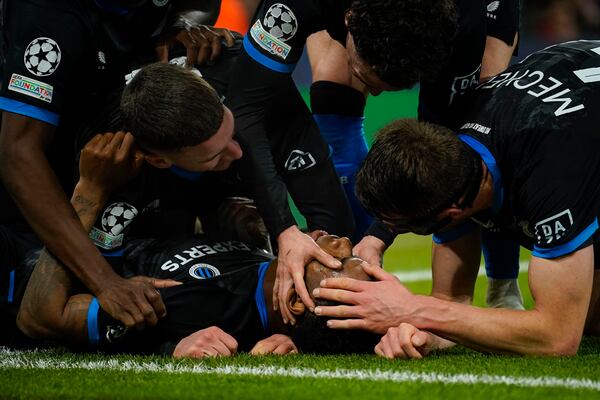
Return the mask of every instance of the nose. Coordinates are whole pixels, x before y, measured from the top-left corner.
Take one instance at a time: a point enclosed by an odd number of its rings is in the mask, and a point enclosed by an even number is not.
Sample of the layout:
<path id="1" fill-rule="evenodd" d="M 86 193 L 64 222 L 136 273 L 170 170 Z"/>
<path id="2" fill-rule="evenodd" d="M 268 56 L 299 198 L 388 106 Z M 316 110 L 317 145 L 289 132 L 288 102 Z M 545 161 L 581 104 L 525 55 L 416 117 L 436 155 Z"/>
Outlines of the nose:
<path id="1" fill-rule="evenodd" d="M 243 154 L 241 147 L 237 141 L 233 139 L 232 139 L 228 147 L 228 155 L 231 160 L 236 160 L 241 158 Z"/>

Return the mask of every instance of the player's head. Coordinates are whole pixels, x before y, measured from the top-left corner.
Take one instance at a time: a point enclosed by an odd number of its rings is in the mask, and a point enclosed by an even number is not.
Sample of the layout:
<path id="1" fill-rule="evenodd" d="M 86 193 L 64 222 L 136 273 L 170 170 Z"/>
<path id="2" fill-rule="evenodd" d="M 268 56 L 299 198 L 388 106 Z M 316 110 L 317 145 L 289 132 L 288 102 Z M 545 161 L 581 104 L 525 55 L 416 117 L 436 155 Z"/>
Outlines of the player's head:
<path id="1" fill-rule="evenodd" d="M 406 89 L 421 81 L 429 81 L 435 79 L 451 51 L 457 27 L 457 16 L 454 0 L 354 0 L 345 16 L 348 29 L 346 45 L 349 63 L 354 75 L 367 85 L 371 93 L 375 95 L 383 91 Z"/>
<path id="2" fill-rule="evenodd" d="M 359 330 L 335 330 L 327 327 L 326 322 L 329 318 L 325 317 L 320 317 L 302 307 L 297 307 L 293 310 L 299 317 L 293 335 L 293 340 L 301 352 L 309 353 L 330 354 L 372 353 L 379 339 L 378 336 L 368 332 Z M 360 258 L 352 257 L 352 245 L 349 239 L 330 235 L 318 237 L 317 243 L 327 252 L 342 261 L 342 268 L 338 270 L 329 269 L 317 261 L 310 262 L 305 268 L 305 281 L 308 291 L 312 295 L 312 291 L 320 285 L 321 280 L 334 277 L 347 277 L 360 280 L 370 280 L 369 276 L 365 273 L 362 267 L 363 262 Z M 336 303 L 313 298 L 316 305 L 331 305 Z"/>
<path id="3" fill-rule="evenodd" d="M 146 152 L 146 160 L 156 167 L 165 168 L 174 165 L 190 171 L 224 170 L 228 168 L 232 161 L 241 157 L 240 145 L 233 139 L 234 131 L 234 124 L 232 112 L 224 107 L 214 89 L 196 73 L 174 65 L 155 63 L 142 68 L 125 88 L 121 100 L 120 108 L 125 128 L 132 132 L 141 148 Z"/>
<path id="4" fill-rule="evenodd" d="M 411 119 L 400 119 L 389 124 L 379 132 L 373 145 L 357 175 L 356 184 L 357 197 L 366 209 L 379 218 L 398 233 L 409 232 L 420 234 L 430 234 L 438 231 L 468 217 L 474 213 L 473 202 L 480 192 L 484 169 L 481 158 L 458 138 L 456 134 L 444 127 Z"/>

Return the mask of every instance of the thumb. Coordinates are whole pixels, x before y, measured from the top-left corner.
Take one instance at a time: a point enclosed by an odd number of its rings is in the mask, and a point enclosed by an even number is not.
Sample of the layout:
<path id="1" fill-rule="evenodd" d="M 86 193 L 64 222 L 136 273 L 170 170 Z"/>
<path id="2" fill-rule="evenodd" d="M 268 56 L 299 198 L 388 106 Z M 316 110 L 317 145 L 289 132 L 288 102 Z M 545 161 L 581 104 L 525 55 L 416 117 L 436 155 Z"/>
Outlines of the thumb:
<path id="1" fill-rule="evenodd" d="M 325 266 L 329 268 L 334 270 L 341 269 L 342 265 L 341 261 L 330 255 L 320 248 L 319 248 L 312 254 L 314 258 Z"/>
<path id="2" fill-rule="evenodd" d="M 395 278 L 390 274 L 385 271 L 381 267 L 372 265 L 371 264 L 363 263 L 363 266 L 362 264 L 363 269 L 367 274 L 373 278 L 378 281 L 382 281 L 387 280 L 391 277 L 391 278 Z"/>

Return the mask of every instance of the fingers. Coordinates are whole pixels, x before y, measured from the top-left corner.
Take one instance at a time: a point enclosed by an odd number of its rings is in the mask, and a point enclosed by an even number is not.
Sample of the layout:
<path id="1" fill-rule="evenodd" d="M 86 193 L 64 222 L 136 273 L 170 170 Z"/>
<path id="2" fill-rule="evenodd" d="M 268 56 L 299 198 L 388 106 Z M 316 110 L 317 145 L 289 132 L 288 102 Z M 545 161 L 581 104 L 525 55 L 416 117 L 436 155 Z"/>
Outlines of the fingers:
<path id="1" fill-rule="evenodd" d="M 327 320 L 327 327 L 333 329 L 358 329 L 367 330 L 366 327 L 365 321 L 360 319 L 348 319 L 344 320 Z"/>
<path id="2" fill-rule="evenodd" d="M 394 276 L 388 273 L 380 267 L 375 265 L 367 264 L 363 264 L 363 269 L 367 274 L 373 278 L 378 281 L 392 280 L 396 279 Z"/>
<path id="3" fill-rule="evenodd" d="M 267 338 L 262 340 L 257 343 L 250 352 L 251 355 L 263 355 L 270 354 L 283 355 L 288 354 L 297 353 L 297 349 L 295 345 L 292 341 L 288 336 L 280 334 L 275 334 Z"/>
<path id="4" fill-rule="evenodd" d="M 355 279 L 349 278 L 329 278 L 321 281 L 319 285 L 323 288 L 340 289 L 351 291 L 354 292 L 359 292 L 363 290 L 367 281 L 360 281 Z"/>
<path id="5" fill-rule="evenodd" d="M 169 59 L 169 48 L 168 44 L 164 41 L 155 46 L 155 52 L 157 61 L 161 62 L 162 63 L 168 63 Z"/>
<path id="6" fill-rule="evenodd" d="M 147 326 L 155 326 L 158 322 L 158 318 L 154 310 L 150 304 L 146 301 L 142 301 L 138 300 L 136 302 L 138 309 L 141 314 L 142 318 L 137 318 L 135 326 L 137 330 L 143 330 Z"/>
<path id="7" fill-rule="evenodd" d="M 232 47 L 235 43 L 235 38 L 229 29 L 223 28 L 217 28 L 215 29 L 220 36 L 220 37 L 225 39 L 226 45 L 228 47 Z"/>
<path id="8" fill-rule="evenodd" d="M 279 302 L 278 304 L 279 298 L 279 285 L 280 287 L 278 276 L 276 276 L 273 289 L 272 298 L 273 310 L 276 311 L 279 309 Z"/>
<path id="9" fill-rule="evenodd" d="M 332 256 L 324 251 L 319 247 L 315 247 L 313 252 L 311 252 L 311 256 L 327 267 L 331 269 L 341 269 L 342 265 L 341 261 Z"/>
<path id="10" fill-rule="evenodd" d="M 145 292 L 146 299 L 147 299 L 152 307 L 153 311 L 155 311 L 158 318 L 163 318 L 166 314 L 166 308 L 162 299 L 158 291 L 150 286 Z"/>
<path id="11" fill-rule="evenodd" d="M 284 269 L 280 270 L 278 268 L 278 273 L 280 273 L 280 282 L 278 295 L 278 299 L 279 309 L 282 316 L 285 324 L 290 323 L 295 325 L 295 319 L 291 312 L 288 310 L 287 303 L 287 294 L 292 287 L 293 286 L 293 282 L 288 272 Z"/>
<path id="12" fill-rule="evenodd" d="M 293 274 L 294 287 L 301 300 L 307 308 L 308 307 L 313 312 L 315 305 L 307 290 L 304 278 L 303 268 L 302 271 L 294 271 Z"/>
<path id="13" fill-rule="evenodd" d="M 315 230 L 311 232 L 310 231 L 309 236 L 315 241 L 320 237 L 324 236 L 328 234 L 326 231 L 322 230 Z"/>
<path id="14" fill-rule="evenodd" d="M 351 304 L 358 304 L 357 295 L 355 292 L 351 292 L 343 290 L 323 288 L 317 288 L 313 290 L 313 296 L 316 298 L 326 299 L 340 303 Z"/>
<path id="15" fill-rule="evenodd" d="M 400 346 L 402 353 L 406 355 L 408 358 L 421 359 L 422 356 L 412 343 L 411 339 L 416 330 L 417 329 L 411 326 L 412 329 L 403 329 L 403 325 L 399 328 L 394 328 L 394 333 L 391 337 L 397 347 Z"/>
<path id="16" fill-rule="evenodd" d="M 360 318 L 358 307 L 355 306 L 339 305 L 337 306 L 317 306 L 314 311 L 316 315 L 321 316 L 325 316 L 337 318 Z"/>
<path id="17" fill-rule="evenodd" d="M 151 283 L 156 289 L 161 289 L 168 288 L 181 285 L 183 283 L 172 279 L 153 279 Z"/>

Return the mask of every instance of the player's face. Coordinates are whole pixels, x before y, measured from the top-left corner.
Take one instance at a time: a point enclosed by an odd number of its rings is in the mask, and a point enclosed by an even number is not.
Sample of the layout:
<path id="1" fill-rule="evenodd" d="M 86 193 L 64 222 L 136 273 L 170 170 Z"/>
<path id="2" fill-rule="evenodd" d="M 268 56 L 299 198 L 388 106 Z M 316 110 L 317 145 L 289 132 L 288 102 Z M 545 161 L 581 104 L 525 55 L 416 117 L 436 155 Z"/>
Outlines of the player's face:
<path id="1" fill-rule="evenodd" d="M 346 40 L 346 49 L 349 67 L 353 75 L 365 84 L 370 94 L 376 96 L 385 91 L 397 91 L 401 89 L 388 84 L 379 78 L 377 74 L 373 71 L 372 67 L 365 62 L 357 53 L 352 35 L 348 32 Z"/>
<path id="2" fill-rule="evenodd" d="M 235 160 L 239 159 L 242 155 L 242 151 L 238 142 L 233 139 L 234 131 L 234 119 L 230 110 L 224 106 L 224 115 L 223 120 L 219 129 L 211 138 L 195 146 L 189 146 L 171 154 L 167 157 L 169 161 L 177 166 L 186 170 L 195 172 L 212 171 L 219 171 L 226 170 L 231 164 Z"/>

